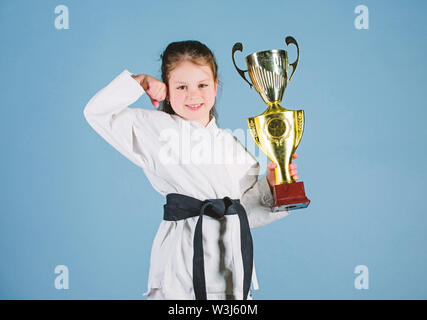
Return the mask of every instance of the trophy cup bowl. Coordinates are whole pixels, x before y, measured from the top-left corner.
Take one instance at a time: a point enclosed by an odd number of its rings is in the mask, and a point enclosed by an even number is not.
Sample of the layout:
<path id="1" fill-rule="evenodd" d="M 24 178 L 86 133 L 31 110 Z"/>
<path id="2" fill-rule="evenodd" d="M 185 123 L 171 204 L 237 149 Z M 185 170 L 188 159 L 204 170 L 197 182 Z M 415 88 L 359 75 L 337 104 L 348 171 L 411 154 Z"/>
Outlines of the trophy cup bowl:
<path id="1" fill-rule="evenodd" d="M 262 114 L 246 119 L 252 136 L 258 147 L 274 162 L 278 164 L 275 170 L 276 185 L 272 188 L 275 201 L 272 211 L 291 210 L 306 208 L 311 201 L 306 197 L 303 182 L 296 182 L 290 174 L 289 167 L 292 161 L 292 157 L 300 142 L 304 129 L 305 114 L 303 110 L 289 110 L 279 105 L 283 98 L 285 90 L 295 71 L 299 60 L 299 47 L 294 37 L 286 37 L 285 41 L 286 45 L 293 44 L 297 47 L 297 58 L 294 63 L 289 64 L 287 51 L 277 49 L 257 52 L 246 56 L 247 70 L 242 70 L 237 67 L 234 57 L 235 51 L 243 51 L 242 43 L 237 43 L 233 46 L 232 53 L 233 62 L 237 71 L 250 86 L 254 87 L 268 107 Z M 251 82 L 246 79 L 244 72 L 248 72 Z M 292 72 L 289 77 L 289 66 L 292 66 Z"/>

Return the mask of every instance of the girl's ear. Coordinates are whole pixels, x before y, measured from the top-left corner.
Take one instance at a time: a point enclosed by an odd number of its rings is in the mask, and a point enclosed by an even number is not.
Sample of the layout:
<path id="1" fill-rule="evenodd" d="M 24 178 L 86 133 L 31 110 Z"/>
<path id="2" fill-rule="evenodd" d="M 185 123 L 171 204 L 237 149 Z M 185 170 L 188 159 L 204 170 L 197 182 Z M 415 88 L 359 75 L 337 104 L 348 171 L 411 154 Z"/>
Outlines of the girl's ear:
<path id="1" fill-rule="evenodd" d="M 218 77 L 215 82 L 215 94 L 217 94 L 218 82 Z"/>

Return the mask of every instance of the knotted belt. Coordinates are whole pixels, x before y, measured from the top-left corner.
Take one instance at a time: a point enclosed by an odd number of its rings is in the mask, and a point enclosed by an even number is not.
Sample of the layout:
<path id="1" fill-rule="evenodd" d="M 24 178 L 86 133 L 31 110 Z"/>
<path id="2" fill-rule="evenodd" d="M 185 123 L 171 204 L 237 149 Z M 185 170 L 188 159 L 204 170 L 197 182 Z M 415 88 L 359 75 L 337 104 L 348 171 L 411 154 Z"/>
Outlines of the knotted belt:
<path id="1" fill-rule="evenodd" d="M 169 221 L 176 221 L 192 217 L 199 216 L 195 230 L 193 244 L 194 249 L 193 258 L 193 284 L 196 300 L 207 300 L 205 273 L 204 266 L 204 256 L 202 231 L 203 215 L 207 215 L 218 220 L 223 219 L 225 215 L 232 215 L 237 214 L 240 221 L 241 250 L 243 261 L 244 276 L 243 283 L 243 299 L 246 300 L 249 292 L 251 282 L 253 262 L 253 244 L 246 212 L 238 199 L 235 200 L 228 197 L 221 199 L 210 199 L 202 201 L 192 197 L 175 193 L 171 193 L 166 196 L 166 203 L 164 206 L 164 220 Z"/>

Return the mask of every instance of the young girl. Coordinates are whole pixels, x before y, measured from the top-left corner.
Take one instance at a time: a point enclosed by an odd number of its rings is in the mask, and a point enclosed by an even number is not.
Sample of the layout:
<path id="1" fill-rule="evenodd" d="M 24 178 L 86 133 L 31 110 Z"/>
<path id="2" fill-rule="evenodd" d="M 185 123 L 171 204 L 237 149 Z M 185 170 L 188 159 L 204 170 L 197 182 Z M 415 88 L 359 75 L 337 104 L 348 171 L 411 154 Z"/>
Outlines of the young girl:
<path id="1" fill-rule="evenodd" d="M 148 292 L 144 294 L 149 299 L 252 299 L 250 283 L 256 291 L 258 287 L 253 262 L 253 249 L 250 229 L 265 225 L 288 215 L 288 211 L 272 212 L 271 207 L 274 202 L 271 189 L 274 184 L 274 169 L 277 165 L 270 162 L 267 167 L 267 175 L 258 180 L 259 164 L 230 133 L 217 127 L 216 122 L 215 100 L 218 86 L 218 69 L 213 53 L 203 44 L 197 41 L 182 41 L 169 44 L 162 55 L 162 82 L 146 74 L 133 75 L 126 69 L 90 100 L 84 110 L 85 118 L 94 130 L 116 149 L 144 171 L 155 190 L 166 197 L 164 208 L 164 219 L 160 225 L 152 246 L 148 284 Z M 158 110 L 127 107 L 141 97 L 144 92 L 150 97 L 152 103 Z M 297 179 L 296 165 L 291 163 L 291 174 Z"/>

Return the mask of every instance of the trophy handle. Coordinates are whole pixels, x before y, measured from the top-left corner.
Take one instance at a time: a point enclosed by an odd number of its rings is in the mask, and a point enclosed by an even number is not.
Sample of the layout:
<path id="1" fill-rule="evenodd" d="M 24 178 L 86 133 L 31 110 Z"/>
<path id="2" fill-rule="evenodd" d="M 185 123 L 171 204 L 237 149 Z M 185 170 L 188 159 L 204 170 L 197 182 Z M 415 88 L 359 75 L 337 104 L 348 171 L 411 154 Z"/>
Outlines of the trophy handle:
<path id="1" fill-rule="evenodd" d="M 241 43 L 235 43 L 232 49 L 232 57 L 233 63 L 237 71 L 240 75 L 250 86 L 252 89 L 253 84 L 248 81 L 245 76 L 245 72 L 249 71 L 247 70 L 243 70 L 239 69 L 235 62 L 234 55 L 236 51 L 241 51 L 242 53 L 243 47 Z"/>
<path id="2" fill-rule="evenodd" d="M 292 72 L 289 78 L 288 77 L 288 82 L 290 82 L 293 75 L 295 71 L 298 64 L 299 58 L 299 47 L 296 41 L 293 37 L 289 36 L 285 38 L 286 45 L 293 44 L 296 46 L 297 50 L 297 57 L 294 63 L 290 64 L 292 67 Z"/>

